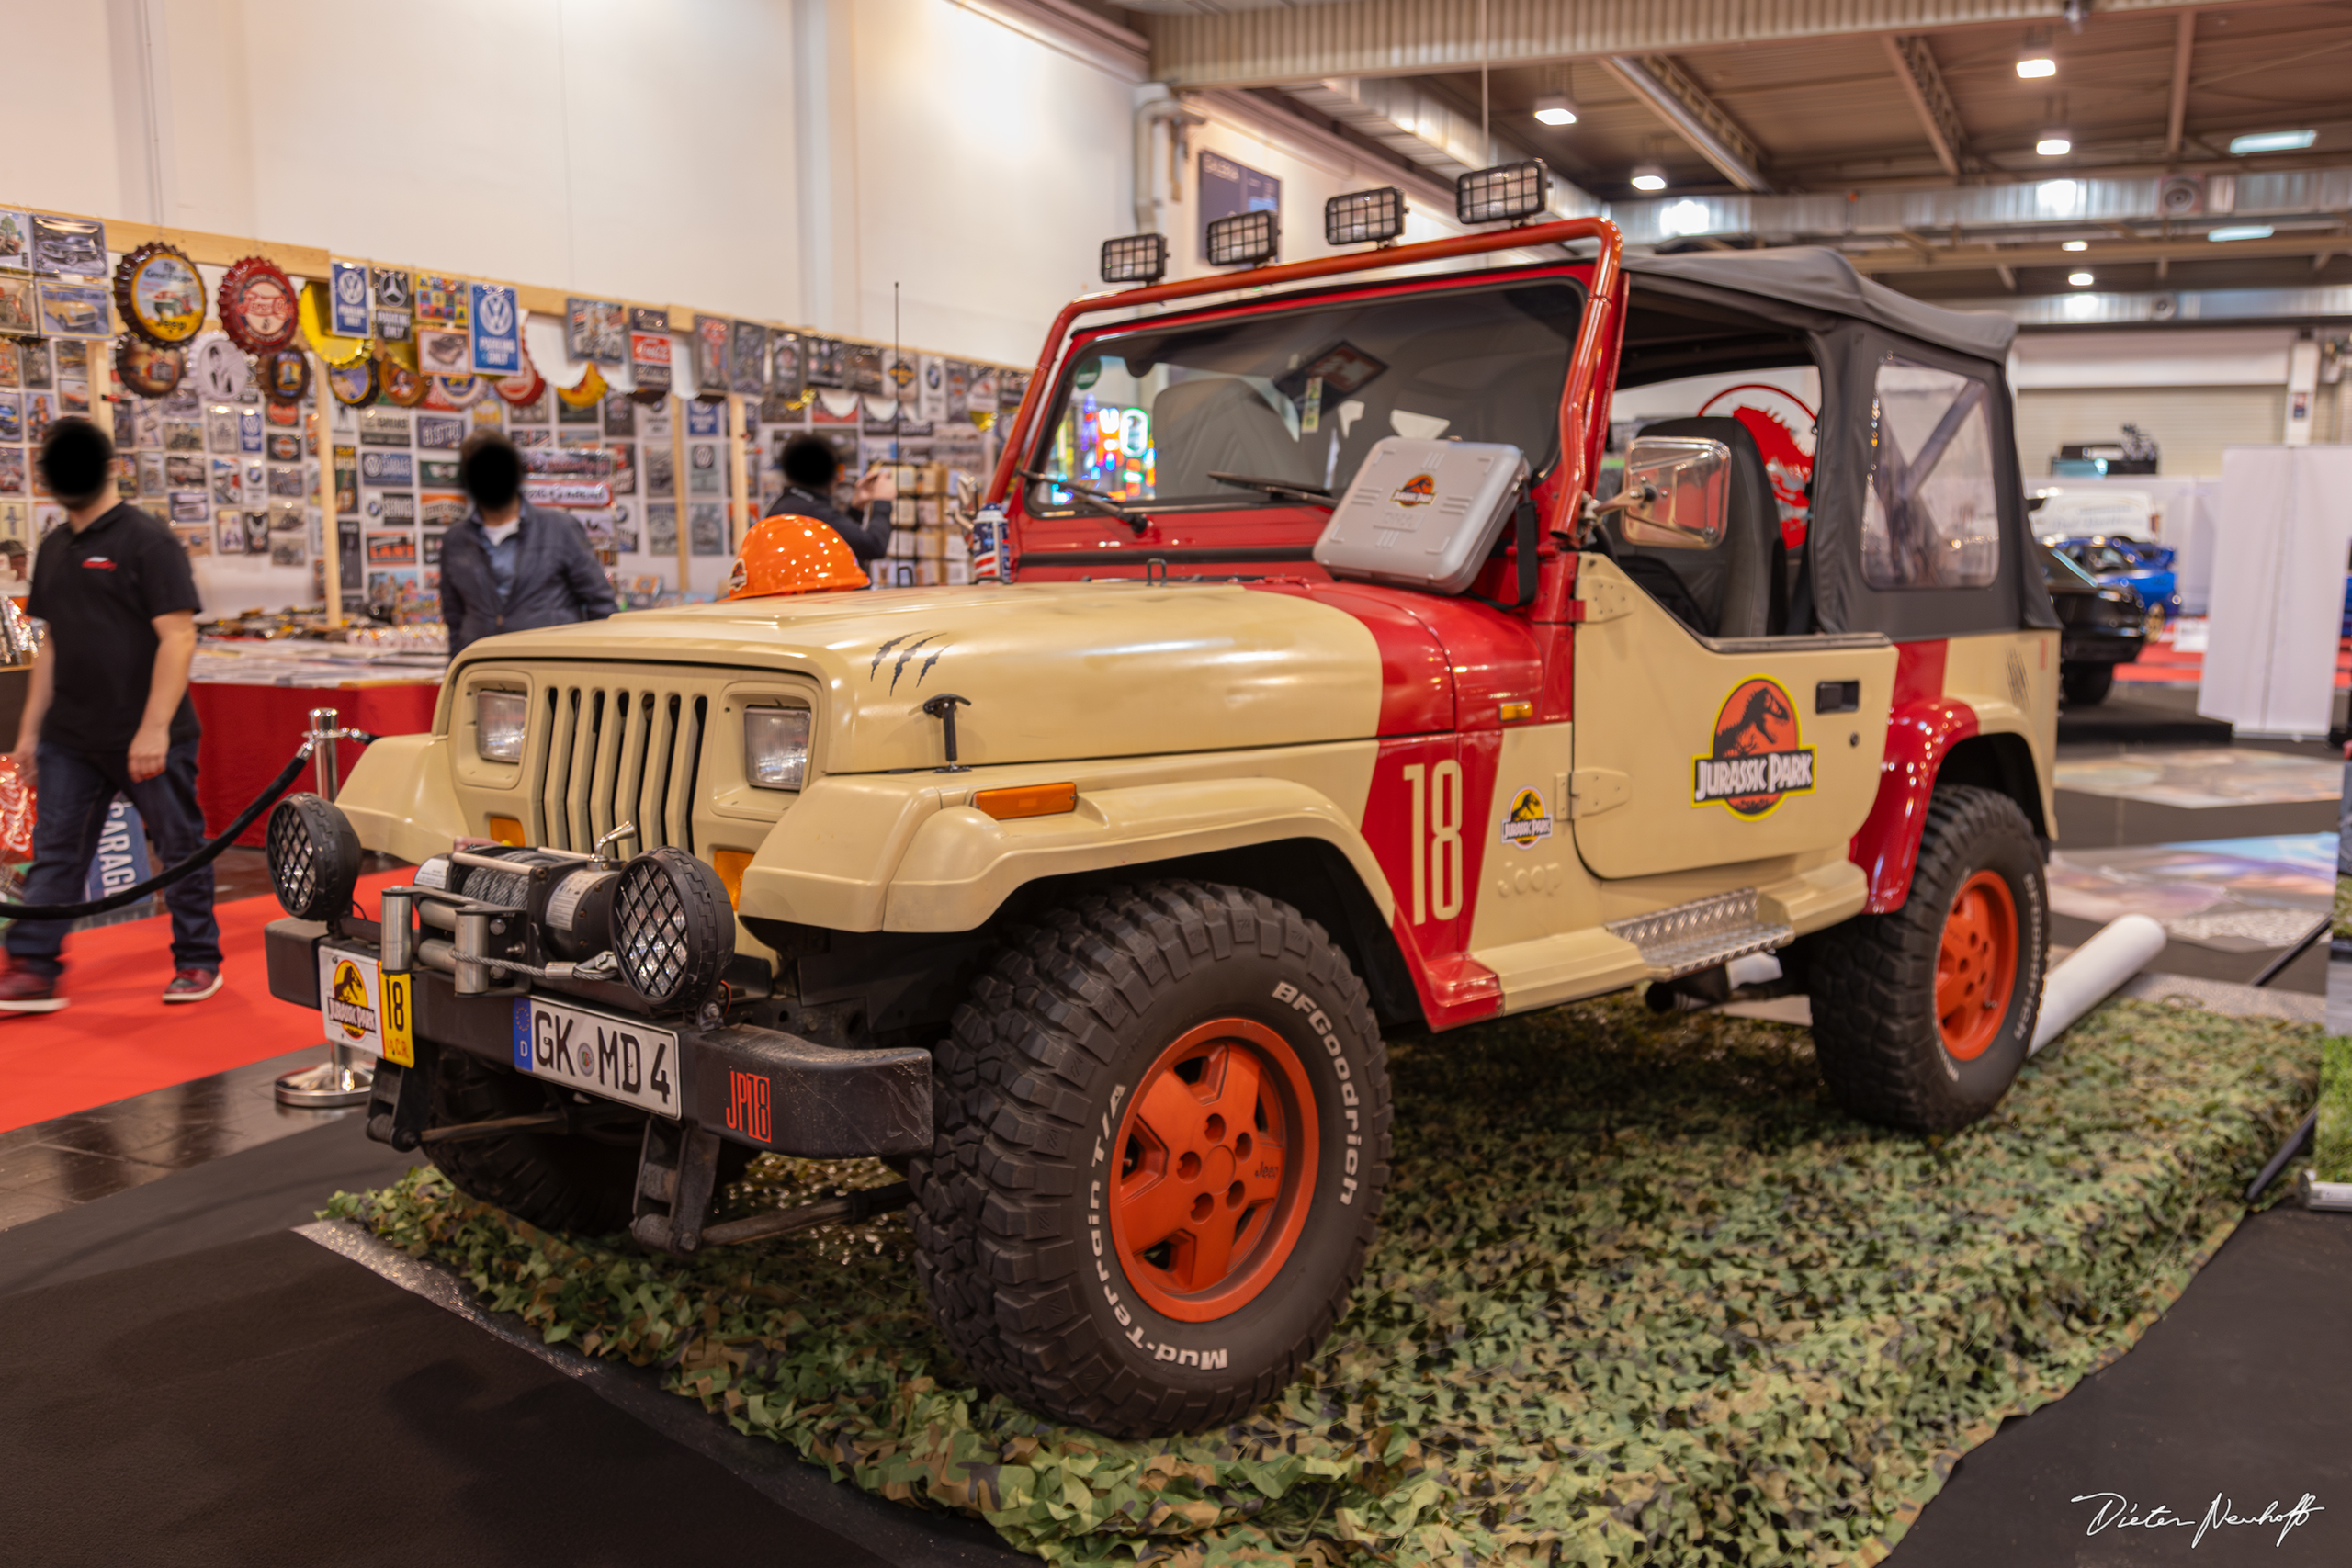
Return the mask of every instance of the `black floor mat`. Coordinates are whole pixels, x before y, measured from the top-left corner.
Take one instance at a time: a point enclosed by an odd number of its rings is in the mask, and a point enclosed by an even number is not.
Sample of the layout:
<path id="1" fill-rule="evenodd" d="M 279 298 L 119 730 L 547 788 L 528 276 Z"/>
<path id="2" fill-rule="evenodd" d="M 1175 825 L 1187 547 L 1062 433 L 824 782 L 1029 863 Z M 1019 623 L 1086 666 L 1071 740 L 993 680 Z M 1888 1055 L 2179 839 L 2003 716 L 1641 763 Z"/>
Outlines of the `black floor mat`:
<path id="1" fill-rule="evenodd" d="M 2282 1207 L 2251 1217 L 2129 1355 L 1973 1450 L 1888 1559 L 1888 1568 L 2101 1568 L 2190 1562 L 2340 1563 L 2352 1562 L 2352 1218 Z M 2243 1518 L 2291 1509 L 2308 1493 L 2321 1510 L 2284 1535 L 2277 1526 L 2223 1526 L 2198 1537 L 2197 1525 L 2218 1495 Z M 2101 1502 L 2072 1499 L 2117 1493 L 2143 1518 L 2160 1506 L 2188 1526 L 2111 1523 L 2093 1533 Z"/>
<path id="2" fill-rule="evenodd" d="M 0 1297 L 279 1231 L 310 1223 L 335 1190 L 360 1191 L 387 1185 L 423 1159 L 367 1140 L 362 1116 L 352 1115 L 289 1134 L 0 1232 Z"/>
<path id="3" fill-rule="evenodd" d="M 0 1299 L 0 1556 L 23 1564 L 169 1562 L 179 1568 L 253 1568 L 256 1564 L 621 1565 L 703 1561 L 860 1567 L 886 1562 L 845 1538 L 787 1513 L 718 1466 L 672 1443 L 535 1359 L 300 1236 L 279 1233 Z"/>

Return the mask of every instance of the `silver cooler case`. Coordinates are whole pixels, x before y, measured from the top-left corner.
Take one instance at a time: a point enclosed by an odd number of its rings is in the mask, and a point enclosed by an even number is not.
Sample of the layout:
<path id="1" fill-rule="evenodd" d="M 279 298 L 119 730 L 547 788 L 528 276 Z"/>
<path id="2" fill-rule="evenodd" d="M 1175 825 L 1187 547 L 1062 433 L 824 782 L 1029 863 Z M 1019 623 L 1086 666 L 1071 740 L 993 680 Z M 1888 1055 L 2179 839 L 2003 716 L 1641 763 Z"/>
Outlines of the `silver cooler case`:
<path id="1" fill-rule="evenodd" d="M 1389 436 L 1375 443 L 1313 550 L 1315 561 L 1334 575 L 1457 594 L 1468 590 L 1496 543 L 1529 476 L 1521 450 L 1512 446 Z"/>

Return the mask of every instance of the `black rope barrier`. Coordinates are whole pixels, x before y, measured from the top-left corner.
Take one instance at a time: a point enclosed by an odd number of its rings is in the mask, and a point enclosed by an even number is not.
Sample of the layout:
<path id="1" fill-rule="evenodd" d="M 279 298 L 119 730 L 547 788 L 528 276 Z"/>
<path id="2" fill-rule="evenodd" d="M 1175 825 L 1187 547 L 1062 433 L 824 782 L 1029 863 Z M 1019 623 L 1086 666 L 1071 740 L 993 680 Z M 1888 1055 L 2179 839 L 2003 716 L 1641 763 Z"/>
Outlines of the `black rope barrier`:
<path id="1" fill-rule="evenodd" d="M 244 832 L 261 814 L 289 788 L 311 757 L 312 742 L 306 740 L 269 785 L 247 806 L 232 822 L 185 861 L 141 883 L 96 899 L 66 905 L 21 905 L 0 900 L 0 919 L 40 920 L 71 919 L 108 912 L 124 907 L 175 883 L 213 862 Z M 346 729 L 341 735 L 365 743 L 377 738 Z"/>

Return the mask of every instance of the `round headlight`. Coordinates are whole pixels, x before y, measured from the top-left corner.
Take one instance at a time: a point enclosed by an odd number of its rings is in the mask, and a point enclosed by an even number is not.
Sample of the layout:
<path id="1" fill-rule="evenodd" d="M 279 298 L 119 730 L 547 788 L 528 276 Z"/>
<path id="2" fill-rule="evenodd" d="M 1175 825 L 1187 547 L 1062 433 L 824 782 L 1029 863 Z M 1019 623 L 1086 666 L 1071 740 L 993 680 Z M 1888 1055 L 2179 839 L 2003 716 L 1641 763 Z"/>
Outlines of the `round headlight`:
<path id="1" fill-rule="evenodd" d="M 348 914 L 359 873 L 362 849 L 355 829 L 341 809 L 314 793 L 288 795 L 271 811 L 266 835 L 266 859 L 278 901 L 288 915 L 307 920 L 328 920 Z"/>
<path id="2" fill-rule="evenodd" d="M 694 1007 L 711 992 L 733 955 L 733 914 L 725 886 L 714 870 L 681 849 L 664 846 L 636 857 L 622 870 L 613 894 L 611 926 L 615 953 L 623 976 L 648 1004 L 658 1009 Z"/>

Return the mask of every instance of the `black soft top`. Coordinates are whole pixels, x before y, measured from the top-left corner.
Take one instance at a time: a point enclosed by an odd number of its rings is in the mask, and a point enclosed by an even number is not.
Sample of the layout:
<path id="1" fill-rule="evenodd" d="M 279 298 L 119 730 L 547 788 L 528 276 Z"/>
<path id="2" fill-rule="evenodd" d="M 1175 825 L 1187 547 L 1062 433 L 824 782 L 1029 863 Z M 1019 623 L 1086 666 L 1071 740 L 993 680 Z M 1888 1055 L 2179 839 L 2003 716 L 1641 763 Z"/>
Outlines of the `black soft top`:
<path id="1" fill-rule="evenodd" d="M 2004 361 L 2018 330 L 2015 319 L 2000 312 L 1950 310 L 1925 303 L 1860 276 L 1842 254 L 1820 246 L 1796 246 L 1756 251 L 1696 252 L 1665 255 L 1627 255 L 1623 264 L 1628 273 L 1709 286 L 1867 321 L 1923 341 L 1978 357 Z"/>

